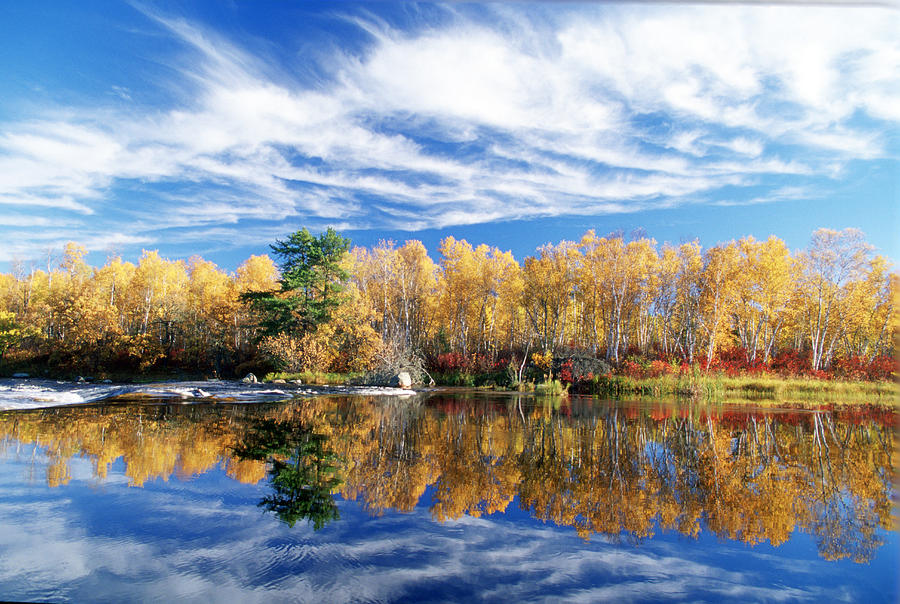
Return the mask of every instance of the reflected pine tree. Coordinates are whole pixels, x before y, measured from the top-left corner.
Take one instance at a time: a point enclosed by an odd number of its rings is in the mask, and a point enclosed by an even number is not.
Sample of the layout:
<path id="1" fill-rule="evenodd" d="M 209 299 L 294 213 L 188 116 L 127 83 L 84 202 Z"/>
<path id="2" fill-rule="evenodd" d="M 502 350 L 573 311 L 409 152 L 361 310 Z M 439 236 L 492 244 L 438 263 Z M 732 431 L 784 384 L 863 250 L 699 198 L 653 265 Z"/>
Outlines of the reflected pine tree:
<path id="1" fill-rule="evenodd" d="M 266 461 L 270 464 L 269 475 L 272 493 L 262 499 L 258 505 L 273 513 L 292 528 L 298 520 L 304 519 L 313 524 L 314 530 L 319 530 L 332 521 L 340 519 L 339 511 L 332 496 L 332 491 L 342 484 L 338 471 L 341 460 L 329 449 L 327 436 L 315 432 L 302 422 L 264 419 L 256 421 L 241 444 L 234 447 L 234 455 L 239 459 Z"/>

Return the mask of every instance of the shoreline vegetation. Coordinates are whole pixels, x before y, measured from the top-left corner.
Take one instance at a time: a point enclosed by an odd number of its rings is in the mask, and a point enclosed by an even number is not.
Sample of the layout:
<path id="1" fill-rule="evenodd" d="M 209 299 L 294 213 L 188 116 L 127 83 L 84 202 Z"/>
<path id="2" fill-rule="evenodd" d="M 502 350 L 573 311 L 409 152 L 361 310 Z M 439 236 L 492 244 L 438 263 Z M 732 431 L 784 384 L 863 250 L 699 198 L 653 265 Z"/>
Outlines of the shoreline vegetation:
<path id="1" fill-rule="evenodd" d="M 269 247 L 276 259 L 254 255 L 230 274 L 202 258 L 170 261 L 146 250 L 137 265 L 112 257 L 99 269 L 85 263 L 86 249 L 72 242 L 44 269 L 15 262 L 11 274 L 0 274 L 0 376 L 24 372 L 36 377 L 87 377 L 133 382 L 194 378 L 239 378 L 249 373 L 272 379 L 299 379 L 308 384 L 391 384 L 405 372 L 414 384 L 489 388 L 555 396 L 577 393 L 613 398 L 674 397 L 713 401 L 729 399 L 811 401 L 835 400 L 897 401 L 897 352 L 900 327 L 900 278 L 886 258 L 876 255 L 857 229 L 815 231 L 808 249 L 793 252 L 775 235 L 762 242 L 749 237 L 704 249 L 695 241 L 672 246 L 638 235 L 585 233 L 580 240 L 547 244 L 520 263 L 509 252 L 448 237 L 441 242 L 436 263 L 419 241 L 382 242 L 370 249 L 357 247 L 330 228 L 316 237 L 303 228 Z"/>
<path id="2" fill-rule="evenodd" d="M 900 385 L 890 381 L 851 381 L 810 378 L 767 376 L 679 375 L 637 378 L 613 374 L 599 377 L 588 384 L 573 388 L 571 384 L 556 379 L 513 385 L 498 385 L 493 380 L 494 374 L 460 376 L 436 374 L 436 387 L 473 388 L 509 392 L 533 393 L 540 396 L 566 396 L 571 393 L 621 400 L 642 398 L 691 400 L 710 403 L 743 401 L 753 404 L 764 402 L 793 403 L 876 403 L 900 407 Z M 316 374 L 308 372 L 293 374 L 281 372 L 267 375 L 265 381 L 276 379 L 291 380 L 298 379 L 307 384 L 347 384 L 364 383 L 365 374 Z"/>
<path id="3" fill-rule="evenodd" d="M 450 375 L 436 374 L 436 383 L 428 389 L 472 390 L 493 391 L 500 393 L 518 393 L 540 397 L 567 397 L 571 394 L 611 400 L 639 400 L 646 399 L 694 404 L 744 404 L 756 406 L 784 405 L 805 407 L 820 405 L 871 405 L 900 409 L 900 384 L 894 381 L 828 380 L 812 377 L 788 377 L 765 375 L 726 376 L 695 373 L 691 375 L 668 375 L 653 377 L 632 377 L 614 374 L 599 376 L 587 384 L 574 385 L 557 379 L 501 385 L 494 381 L 495 374 L 467 375 Z M 336 386 L 363 387 L 373 385 L 364 373 L 327 373 L 306 371 L 297 373 L 275 372 L 265 375 L 258 383 L 263 384 L 321 387 Z M 172 372 L 131 375 L 115 375 L 101 374 L 100 378 L 88 377 L 88 381 L 111 378 L 113 384 L 143 384 L 179 381 L 202 381 L 209 376 Z M 29 376 L 33 378 L 39 377 L 75 381 L 77 377 L 70 375 Z M 8 372 L 1 372 L 0 377 L 9 378 Z"/>
<path id="4" fill-rule="evenodd" d="M 767 402 L 784 403 L 880 403 L 896 407 L 900 405 L 900 389 L 896 383 L 887 381 L 832 381 L 810 378 L 755 377 L 751 376 L 734 377 L 714 376 L 678 377 L 668 376 L 653 378 L 634 379 L 623 376 L 613 376 L 602 378 L 594 392 L 614 398 L 670 397 L 711 402 L 726 402 L 745 401 L 751 403 Z"/>

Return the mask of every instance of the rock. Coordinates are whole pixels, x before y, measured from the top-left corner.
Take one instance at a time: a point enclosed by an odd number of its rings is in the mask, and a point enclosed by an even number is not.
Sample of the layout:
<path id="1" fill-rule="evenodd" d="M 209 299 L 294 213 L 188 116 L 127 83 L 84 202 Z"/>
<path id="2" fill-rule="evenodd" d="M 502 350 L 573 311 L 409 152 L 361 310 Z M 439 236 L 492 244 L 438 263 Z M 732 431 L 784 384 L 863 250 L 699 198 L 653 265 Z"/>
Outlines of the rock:
<path id="1" fill-rule="evenodd" d="M 272 380 L 272 383 L 277 384 L 285 384 L 287 383 L 286 380 L 282 379 L 278 378 L 280 379 L 276 379 Z"/>
<path id="2" fill-rule="evenodd" d="M 113 381 L 109 379 L 106 379 L 102 380 L 102 383 L 107 384 L 111 384 L 112 382 Z"/>
<path id="3" fill-rule="evenodd" d="M 298 379 L 294 379 L 296 380 L 291 380 L 291 383 L 299 386 L 303 384 L 302 380 Z"/>
<path id="4" fill-rule="evenodd" d="M 79 376 L 76 381 L 78 383 L 86 383 L 86 381 L 84 377 L 83 376 Z"/>
<path id="5" fill-rule="evenodd" d="M 258 383 L 258 380 L 256 376 L 251 372 L 246 375 L 241 381 L 242 383 L 247 384 L 254 384 Z"/>
<path id="6" fill-rule="evenodd" d="M 14 378 L 28 378 L 30 374 L 22 372 L 17 372 L 19 373 L 15 373 L 11 376 Z"/>
<path id="7" fill-rule="evenodd" d="M 410 389 L 412 385 L 410 376 L 408 372 L 402 371 L 392 378 L 390 382 L 390 386 L 397 387 L 406 389 Z"/>

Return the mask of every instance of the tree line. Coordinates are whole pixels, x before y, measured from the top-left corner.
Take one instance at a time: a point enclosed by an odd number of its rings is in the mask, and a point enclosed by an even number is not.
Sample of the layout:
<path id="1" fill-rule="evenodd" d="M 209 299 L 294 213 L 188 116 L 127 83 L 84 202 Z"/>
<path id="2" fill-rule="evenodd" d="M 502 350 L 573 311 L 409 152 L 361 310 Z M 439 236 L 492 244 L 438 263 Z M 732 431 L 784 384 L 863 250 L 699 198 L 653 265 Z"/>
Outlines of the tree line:
<path id="1" fill-rule="evenodd" d="M 751 236 L 703 249 L 697 240 L 670 246 L 642 236 L 584 234 L 580 240 L 546 244 L 519 263 L 510 252 L 447 237 L 440 243 L 436 262 L 420 241 L 383 241 L 371 248 L 356 247 L 332 230 L 314 238 L 305 229 L 272 246 L 273 256 L 252 256 L 231 273 L 199 257 L 172 261 L 147 250 L 136 264 L 112 257 L 100 268 L 85 263 L 85 248 L 68 243 L 59 261 L 40 268 L 15 264 L 11 273 L 0 275 L 0 354 L 13 361 L 46 363 L 49 367 L 90 370 L 174 367 L 230 374 L 255 365 L 295 371 L 366 371 L 398 351 L 412 351 L 437 368 L 482 371 L 575 353 L 606 360 L 615 368 L 627 361 L 659 359 L 714 370 L 736 364 L 744 368 L 781 366 L 816 375 L 842 365 L 864 373 L 866 368 L 893 355 L 897 345 L 899 276 L 856 229 L 815 231 L 806 249 L 792 252 L 778 236 L 758 241 Z"/>

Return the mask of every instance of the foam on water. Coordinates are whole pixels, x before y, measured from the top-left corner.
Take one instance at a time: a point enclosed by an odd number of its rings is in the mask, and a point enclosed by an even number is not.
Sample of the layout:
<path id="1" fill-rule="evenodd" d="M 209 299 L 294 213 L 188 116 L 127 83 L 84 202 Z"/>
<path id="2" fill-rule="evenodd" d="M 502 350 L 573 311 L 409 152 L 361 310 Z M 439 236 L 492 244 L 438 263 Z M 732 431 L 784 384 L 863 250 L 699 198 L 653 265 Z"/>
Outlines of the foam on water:
<path id="1" fill-rule="evenodd" d="M 90 384 L 41 379 L 0 379 L 0 409 L 26 409 L 92 403 L 123 396 L 161 400 L 179 399 L 185 402 L 211 400 L 250 402 L 275 401 L 294 397 L 327 394 L 408 396 L 413 392 L 392 388 L 365 387 L 287 388 L 272 388 L 270 384 L 244 384 L 232 381 L 179 382 L 134 385 L 112 384 Z"/>

